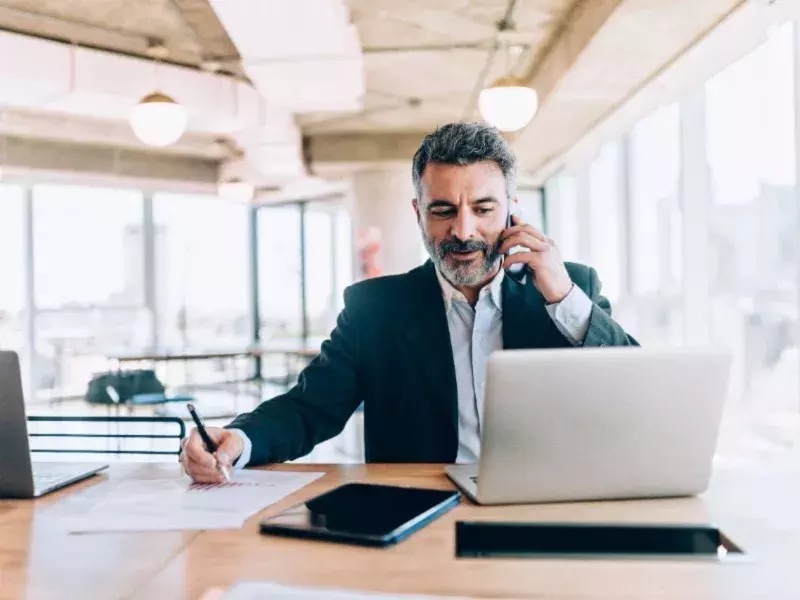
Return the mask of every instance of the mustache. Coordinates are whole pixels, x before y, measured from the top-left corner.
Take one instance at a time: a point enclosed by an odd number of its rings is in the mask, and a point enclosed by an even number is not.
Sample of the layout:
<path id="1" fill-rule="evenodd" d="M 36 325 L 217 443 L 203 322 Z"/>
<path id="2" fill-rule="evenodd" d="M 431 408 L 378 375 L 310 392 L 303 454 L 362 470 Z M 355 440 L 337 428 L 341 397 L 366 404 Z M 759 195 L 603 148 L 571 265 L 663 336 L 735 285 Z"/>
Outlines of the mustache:
<path id="1" fill-rule="evenodd" d="M 481 251 L 485 254 L 489 252 L 490 248 L 488 244 L 479 240 L 471 240 L 463 241 L 456 238 L 450 238 L 442 242 L 440 246 L 440 251 L 443 255 L 450 252 L 463 253 L 467 253 L 477 251 Z"/>

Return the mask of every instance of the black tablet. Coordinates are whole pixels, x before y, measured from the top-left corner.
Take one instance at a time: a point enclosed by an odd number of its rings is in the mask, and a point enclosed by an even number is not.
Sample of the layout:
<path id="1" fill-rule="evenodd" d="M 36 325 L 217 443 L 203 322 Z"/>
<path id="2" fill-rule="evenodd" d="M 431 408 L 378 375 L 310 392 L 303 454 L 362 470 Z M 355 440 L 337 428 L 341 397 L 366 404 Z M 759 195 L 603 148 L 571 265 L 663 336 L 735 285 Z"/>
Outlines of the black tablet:
<path id="1" fill-rule="evenodd" d="M 717 560 L 732 560 L 744 556 L 744 551 L 719 530 L 711 526 L 688 524 L 579 523 L 471 522 L 457 521 L 456 526 L 456 556 L 464 558 L 500 557 L 530 557 L 585 558 L 594 556 L 617 557 L 672 557 L 711 558 Z"/>
<path id="2" fill-rule="evenodd" d="M 427 489 L 353 483 L 343 485 L 260 523 L 260 532 L 266 534 L 317 539 L 371 546 L 387 546 L 398 542 L 457 505 L 460 499 L 460 492 Z"/>

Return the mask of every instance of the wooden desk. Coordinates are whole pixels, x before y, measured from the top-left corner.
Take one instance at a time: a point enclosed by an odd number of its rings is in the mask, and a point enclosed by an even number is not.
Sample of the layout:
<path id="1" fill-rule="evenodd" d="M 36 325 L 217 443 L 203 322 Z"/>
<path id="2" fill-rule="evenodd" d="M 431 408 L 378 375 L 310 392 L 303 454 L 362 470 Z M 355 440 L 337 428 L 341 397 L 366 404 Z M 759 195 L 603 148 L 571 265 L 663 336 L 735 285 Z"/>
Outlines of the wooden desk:
<path id="1" fill-rule="evenodd" d="M 239 579 L 264 579 L 283 583 L 399 592 L 486 597 L 586 598 L 775 599 L 800 599 L 800 469 L 788 467 L 768 473 L 744 469 L 716 472 L 711 490 L 701 498 L 477 508 L 468 501 L 397 546 L 389 549 L 367 549 L 334 544 L 259 536 L 258 520 L 346 481 L 364 481 L 443 488 L 452 488 L 439 466 L 399 465 L 339 466 L 293 465 L 280 468 L 329 471 L 327 476 L 249 521 L 242 530 L 175 533 L 65 535 L 37 528 L 36 516 L 59 498 L 100 482 L 90 482 L 37 501 L 0 501 L 0 598 L 131 598 L 150 600 L 165 598 L 201 598 L 209 589 L 226 587 Z M 453 529 L 456 519 L 622 522 L 714 522 L 753 555 L 750 564 L 722 564 L 672 561 L 455 559 Z M 128 465 L 113 468 L 111 481 L 127 477 L 153 478 L 178 476 L 178 466 Z"/>

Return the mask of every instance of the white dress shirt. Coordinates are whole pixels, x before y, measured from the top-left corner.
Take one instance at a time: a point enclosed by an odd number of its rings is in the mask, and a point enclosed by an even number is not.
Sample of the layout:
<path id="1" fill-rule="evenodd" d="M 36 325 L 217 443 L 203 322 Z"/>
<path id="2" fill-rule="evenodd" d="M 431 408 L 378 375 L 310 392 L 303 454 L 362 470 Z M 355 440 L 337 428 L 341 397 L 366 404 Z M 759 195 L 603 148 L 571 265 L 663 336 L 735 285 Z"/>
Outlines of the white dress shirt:
<path id="1" fill-rule="evenodd" d="M 444 300 L 456 376 L 458 403 L 458 449 L 456 463 L 476 463 L 480 455 L 482 421 L 487 359 L 493 351 L 502 349 L 502 282 L 505 275 L 505 269 L 501 269 L 490 283 L 480 290 L 477 303 L 473 308 L 462 293 L 455 289 L 437 270 L 437 274 Z M 546 310 L 562 334 L 574 345 L 581 345 L 588 329 L 593 303 L 579 287 L 574 286 L 569 294 L 559 303 L 547 305 Z M 246 434 L 238 429 L 231 429 L 243 442 L 244 450 L 233 466 L 238 470 L 248 464 L 252 451 L 252 443 Z"/>
<path id="2" fill-rule="evenodd" d="M 500 269 L 494 279 L 480 291 L 476 304 L 473 308 L 464 296 L 449 283 L 437 270 L 437 274 L 444 298 L 456 376 L 458 403 L 458 449 L 456 463 L 476 463 L 480 455 L 482 422 L 487 360 L 492 352 L 503 348 L 502 323 L 502 282 L 505 275 L 504 269 Z M 572 291 L 559 303 L 546 306 L 547 311 L 561 332 L 575 345 L 581 345 L 588 328 L 593 303 L 580 288 L 574 285 Z"/>

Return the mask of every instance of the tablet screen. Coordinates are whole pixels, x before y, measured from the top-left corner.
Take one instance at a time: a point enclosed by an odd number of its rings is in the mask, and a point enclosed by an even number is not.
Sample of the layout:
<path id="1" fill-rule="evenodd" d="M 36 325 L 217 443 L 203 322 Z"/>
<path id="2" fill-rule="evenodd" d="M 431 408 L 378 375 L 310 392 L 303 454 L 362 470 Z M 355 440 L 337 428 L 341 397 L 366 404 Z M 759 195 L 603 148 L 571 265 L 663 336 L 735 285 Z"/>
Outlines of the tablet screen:
<path id="1" fill-rule="evenodd" d="M 295 507 L 275 517 L 262 522 L 261 531 L 265 533 L 298 533 L 302 531 L 313 533 L 315 537 L 364 538 L 384 539 L 401 534 L 405 529 L 413 529 L 457 503 L 460 496 L 458 492 L 438 490 L 364 484 L 346 484 Z"/>
<path id="2" fill-rule="evenodd" d="M 514 523 L 456 522 L 456 553 L 462 557 L 497 556 L 584 556 L 601 555 L 634 556 L 691 556 L 723 558 L 730 554 L 742 554 L 742 550 L 716 528 L 699 525 L 663 524 Z"/>

